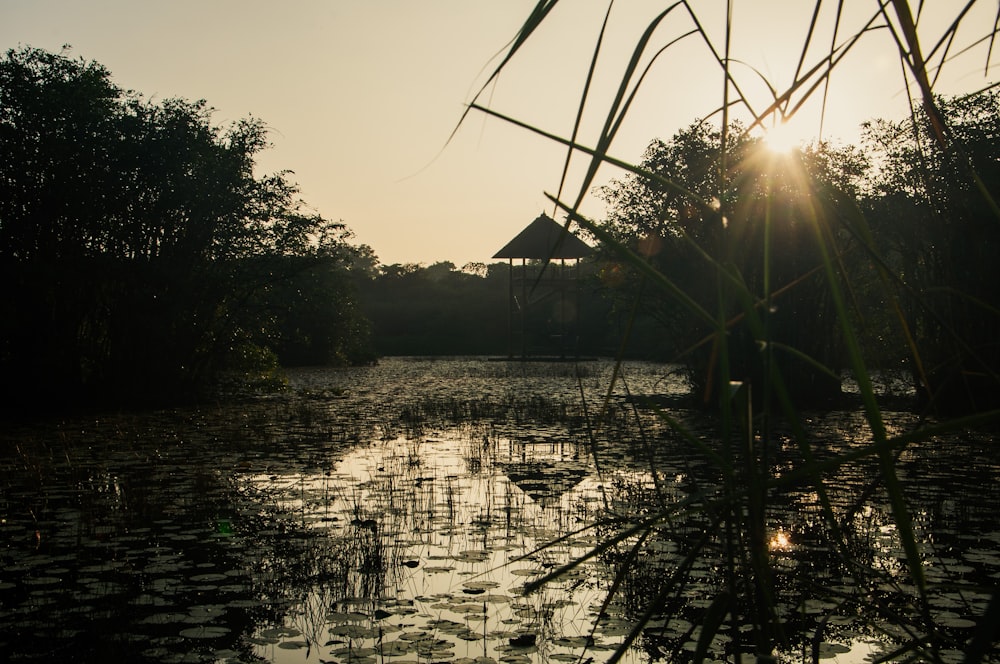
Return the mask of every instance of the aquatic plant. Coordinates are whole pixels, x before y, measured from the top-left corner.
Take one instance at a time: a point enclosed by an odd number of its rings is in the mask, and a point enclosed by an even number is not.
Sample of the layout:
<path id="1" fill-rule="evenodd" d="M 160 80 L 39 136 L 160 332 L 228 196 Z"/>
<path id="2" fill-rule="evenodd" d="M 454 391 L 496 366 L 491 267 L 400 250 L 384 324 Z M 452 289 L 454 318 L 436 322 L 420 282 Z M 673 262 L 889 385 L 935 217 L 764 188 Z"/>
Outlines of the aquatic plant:
<path id="1" fill-rule="evenodd" d="M 22 453 L 0 456 L 0 531 L 8 544 L 0 554 L 0 643 L 13 659 L 64 653 L 67 661 L 103 659 L 284 661 L 283 655 L 365 663 L 398 655 L 438 659 L 479 656 L 518 662 L 604 660 L 626 639 L 651 600 L 669 592 L 625 657 L 634 664 L 652 658 L 682 659 L 695 644 L 726 564 L 724 531 L 712 527 L 724 510 L 724 477 L 705 457 L 722 451 L 713 414 L 671 406 L 672 429 L 645 397 L 688 388 L 659 380 L 670 367 L 643 363 L 622 366 L 609 424 L 589 430 L 566 422 L 443 418 L 384 440 L 384 424 L 406 404 L 435 398 L 439 381 L 473 403 L 486 391 L 530 393 L 521 373 L 483 360 L 422 360 L 391 358 L 372 368 L 290 371 L 290 391 L 235 405 L 72 420 L 0 431 L 0 449 Z M 767 516 L 775 601 L 791 641 L 808 651 L 822 624 L 821 655 L 880 637 L 888 621 L 873 619 L 872 606 L 888 616 L 912 615 L 909 586 L 891 515 L 877 481 L 878 460 L 862 457 L 826 475 L 829 501 L 843 523 L 848 557 L 830 543 L 813 486 L 798 474 L 802 459 L 787 427 L 774 427 L 771 467 L 790 477 L 784 491 L 771 493 Z M 897 460 L 925 560 L 934 619 L 952 636 L 968 635 L 991 597 L 986 589 L 1000 565 L 995 514 L 1000 503 L 1000 474 L 987 433 L 910 444 Z M 599 409 L 615 364 L 600 360 L 581 379 L 562 366 L 528 368 L 529 384 L 550 399 L 584 399 L 588 412 Z M 862 453 L 867 424 L 851 410 L 809 415 L 819 464 Z M 892 412 L 888 428 L 894 435 L 905 432 L 917 416 Z M 680 431 L 705 441 L 706 455 L 694 455 Z M 724 633 L 710 645 L 714 654 L 733 641 Z M 556 570 L 559 576 L 536 590 L 534 581 Z"/>
<path id="2" fill-rule="evenodd" d="M 988 659 L 1000 622 L 996 589 L 980 594 L 967 612 L 976 627 L 972 633 L 958 631 L 935 599 L 957 576 L 928 574 L 926 561 L 936 555 L 919 545 L 917 516 L 910 510 L 901 462 L 908 451 L 941 435 L 994 421 L 999 413 L 981 409 L 994 400 L 970 400 L 974 415 L 916 423 L 910 430 L 889 431 L 869 367 L 876 358 L 864 348 L 871 320 L 881 321 L 880 334 L 893 334 L 931 408 L 951 405 L 941 389 L 997 393 L 997 367 L 980 331 L 994 326 L 1000 299 L 962 286 L 984 280 L 987 263 L 924 245 L 932 253 L 904 257 L 909 268 L 932 260 L 953 271 L 973 270 L 967 279 L 944 279 L 918 292 L 875 233 L 878 228 L 842 177 L 817 177 L 815 163 L 836 158 L 824 143 L 795 153 L 792 159 L 764 158 L 757 132 L 794 117 L 806 101 L 823 96 L 852 48 L 880 37 L 904 70 L 902 86 L 914 95 L 910 125 L 917 137 L 912 150 L 891 153 L 909 167 L 907 185 L 931 193 L 947 176 L 966 200 L 974 200 L 975 228 L 998 227 L 997 182 L 987 160 L 970 158 L 952 123 L 954 117 L 933 89 L 937 74 L 954 56 L 993 45 L 998 29 L 969 24 L 973 0 L 946 16 L 928 50 L 920 12 L 905 0 L 880 3 L 853 33 L 840 20 L 847 3 L 837 2 L 830 45 L 818 46 L 819 0 L 804 33 L 778 36 L 803 44 L 792 80 L 780 85 L 756 70 L 771 96 L 762 107 L 745 92 L 730 41 L 736 28 L 730 1 L 719 38 L 694 4 L 681 0 L 665 7 L 638 37 L 610 99 L 596 99 L 591 84 L 604 60 L 603 41 L 617 17 L 612 1 L 599 29 L 574 124 L 563 137 L 488 107 L 475 98 L 468 110 L 507 122 L 566 146 L 567 154 L 560 190 L 549 195 L 557 211 L 595 237 L 640 288 L 656 298 L 637 300 L 637 306 L 665 306 L 686 328 L 677 362 L 688 362 L 706 405 L 716 415 L 713 431 L 694 430 L 665 408 L 659 415 L 692 456 L 714 472 L 714 481 L 691 484 L 683 497 L 662 495 L 633 504 L 635 515 L 610 516 L 592 526 L 602 529 L 602 545 L 526 587 L 536 591 L 594 557 L 608 557 L 620 567 L 601 612 L 623 593 L 636 619 L 611 663 L 623 657 L 631 645 L 670 633 L 669 656 L 693 659 L 794 656 L 815 661 L 830 651 L 826 638 L 846 611 L 858 612 L 884 640 L 879 658 L 936 661 Z M 721 96 L 692 131 L 714 122 L 712 132 L 699 142 L 698 163 L 631 163 L 613 156 L 612 145 L 654 66 L 667 62 L 683 42 L 704 44 L 707 68 L 718 72 Z M 776 528 L 770 517 L 781 502 L 800 499 L 805 490 L 813 520 L 797 537 L 814 539 L 830 551 L 830 564 L 845 581 L 821 590 L 821 598 L 800 601 L 784 593 L 782 567 L 789 534 Z M 841 369 L 849 372 L 869 434 L 866 443 L 829 456 L 811 425 L 804 388 L 825 380 L 840 392 Z M 639 188 L 636 219 L 651 225 L 632 234 L 581 213 L 581 205 L 601 166 L 620 168 Z M 857 520 L 864 501 L 837 504 L 838 481 L 860 470 L 872 474 L 864 494 L 881 493 L 891 509 L 877 529 L 890 535 L 877 545 Z M 539 0 L 486 85 L 493 82 L 547 26 L 559 0 Z M 675 625 L 673 600 L 704 584 L 705 602 L 686 628 Z M 634 574 L 664 542 L 679 547 L 670 564 L 644 578 Z M 585 111 L 603 103 L 607 111 L 592 144 L 582 139 Z M 577 195 L 565 198 L 570 163 L 582 158 L 584 172 Z M 942 224 L 968 221 L 954 208 L 930 212 Z M 663 265 L 680 258 L 700 279 L 690 281 Z M 798 227 L 790 247 L 779 222 L 790 210 Z M 821 301 L 823 314 L 810 319 L 801 304 Z M 662 263 L 652 259 L 660 244 L 673 250 Z M 921 345 L 920 330 L 933 330 L 933 347 Z M 795 172 L 793 200 L 788 195 L 789 167 Z M 801 263 L 792 265 L 784 257 L 801 250 Z M 655 191 L 669 199 L 669 206 L 648 198 Z M 957 373 L 942 358 L 961 358 Z M 953 315 L 956 298 L 965 307 L 963 316 Z M 743 125 L 732 122 L 738 108 L 746 119 Z M 968 311 L 989 320 L 974 325 Z M 860 303 L 877 303 L 874 317 Z M 979 30 L 959 47 L 957 37 Z"/>

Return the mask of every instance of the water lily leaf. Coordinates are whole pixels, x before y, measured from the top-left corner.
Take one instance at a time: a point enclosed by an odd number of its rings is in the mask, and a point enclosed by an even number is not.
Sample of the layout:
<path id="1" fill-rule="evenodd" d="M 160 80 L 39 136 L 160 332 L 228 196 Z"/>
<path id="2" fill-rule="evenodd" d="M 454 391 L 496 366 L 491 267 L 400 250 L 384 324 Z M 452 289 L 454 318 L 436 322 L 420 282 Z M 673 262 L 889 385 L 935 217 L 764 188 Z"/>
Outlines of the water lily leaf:
<path id="1" fill-rule="evenodd" d="M 430 639 L 432 640 L 421 641 L 415 644 L 417 648 L 417 654 L 423 656 L 435 657 L 448 656 L 455 647 L 455 644 L 450 641 L 442 639 Z"/>
<path id="2" fill-rule="evenodd" d="M 389 641 L 381 644 L 378 648 L 378 653 L 385 657 L 400 657 L 416 650 L 415 646 L 405 641 Z M 347 653 L 338 653 L 342 655 Z"/>
<path id="3" fill-rule="evenodd" d="M 461 623 L 445 619 L 440 619 L 438 620 L 433 620 L 428 622 L 428 627 L 437 631 L 448 634 L 455 634 L 467 628 L 463 623 Z"/>
<path id="4" fill-rule="evenodd" d="M 230 629 L 224 626 L 204 625 L 203 626 L 193 627 L 182 630 L 180 633 L 181 637 L 192 639 L 205 639 L 218 638 L 226 635 L 230 633 Z"/>
<path id="5" fill-rule="evenodd" d="M 189 617 L 188 614 L 184 614 L 175 612 L 170 612 L 166 613 L 158 613 L 147 616 L 138 622 L 138 624 L 160 624 L 183 623 L 187 621 Z"/>
<path id="6" fill-rule="evenodd" d="M 375 638 L 378 634 L 378 630 L 360 625 L 352 624 L 340 624 L 329 629 L 329 633 L 338 636 L 345 636 L 354 639 Z"/>
<path id="7" fill-rule="evenodd" d="M 330 622 L 336 623 L 353 622 L 359 622 L 367 620 L 368 616 L 366 614 L 355 612 L 335 612 L 327 614 L 326 618 Z"/>
<path id="8" fill-rule="evenodd" d="M 283 641 L 278 644 L 278 648 L 289 650 L 295 650 L 307 648 L 309 644 L 305 641 L 297 640 L 295 641 Z"/>
<path id="9" fill-rule="evenodd" d="M 822 642 L 819 647 L 819 657 L 822 659 L 827 659 L 836 657 L 839 655 L 850 652 L 851 648 L 846 645 L 828 642 Z"/>
<path id="10" fill-rule="evenodd" d="M 460 562 L 471 562 L 473 563 L 484 562 L 488 560 L 490 556 L 490 552 L 479 550 L 469 550 L 460 552 L 454 556 L 452 556 L 453 559 Z"/>
<path id="11" fill-rule="evenodd" d="M 50 585 L 59 583 L 61 579 L 57 577 L 45 576 L 38 576 L 40 577 L 27 578 L 22 581 L 25 585 Z"/>
<path id="12" fill-rule="evenodd" d="M 378 653 L 377 648 L 343 646 L 342 647 L 331 650 L 330 654 L 338 656 L 361 657 L 367 657 L 372 656 Z"/>
<path id="13" fill-rule="evenodd" d="M 523 654 L 506 654 L 500 658 L 500 662 L 507 664 L 529 664 L 532 662 L 531 658 Z"/>
<path id="14" fill-rule="evenodd" d="M 975 627 L 977 623 L 973 620 L 957 616 L 949 616 L 945 617 L 939 617 L 937 621 L 941 626 L 958 629 L 966 629 Z"/>

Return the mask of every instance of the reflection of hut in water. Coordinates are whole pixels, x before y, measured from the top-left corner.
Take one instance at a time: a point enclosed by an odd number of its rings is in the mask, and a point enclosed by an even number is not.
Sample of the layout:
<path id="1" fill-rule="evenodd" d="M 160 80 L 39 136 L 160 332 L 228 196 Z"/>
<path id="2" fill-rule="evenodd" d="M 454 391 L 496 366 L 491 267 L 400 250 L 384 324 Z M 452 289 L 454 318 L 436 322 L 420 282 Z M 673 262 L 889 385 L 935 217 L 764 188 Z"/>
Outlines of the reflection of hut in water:
<path id="1" fill-rule="evenodd" d="M 509 439 L 505 450 L 501 449 L 498 466 L 511 482 L 527 495 L 533 502 L 543 507 L 549 507 L 558 503 L 563 495 L 574 488 L 590 475 L 592 468 L 587 451 L 577 442 L 572 442 L 562 435 L 552 436 L 537 430 L 533 435 Z"/>
<path id="2" fill-rule="evenodd" d="M 589 474 L 589 468 L 581 462 L 569 463 L 549 463 L 536 461 L 502 465 L 503 473 L 535 503 L 543 507 L 548 507 L 558 503 L 562 496 L 582 482 Z"/>
<path id="3" fill-rule="evenodd" d="M 543 212 L 498 252 L 492 257 L 509 260 L 508 331 L 508 359 L 518 354 L 523 361 L 531 356 L 556 354 L 561 359 L 574 350 L 577 333 L 577 323 L 579 260 L 591 254 L 593 249 Z"/>

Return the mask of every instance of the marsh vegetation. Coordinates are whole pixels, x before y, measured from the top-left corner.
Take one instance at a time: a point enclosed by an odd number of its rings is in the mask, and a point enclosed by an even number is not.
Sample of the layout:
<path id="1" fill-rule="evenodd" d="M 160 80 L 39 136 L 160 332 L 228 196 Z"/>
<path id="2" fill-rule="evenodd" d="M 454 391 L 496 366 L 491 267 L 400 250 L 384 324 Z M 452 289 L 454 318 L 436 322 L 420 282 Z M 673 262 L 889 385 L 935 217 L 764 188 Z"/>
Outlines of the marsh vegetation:
<path id="1" fill-rule="evenodd" d="M 72 419 L 4 432 L 0 645 L 12 661 L 269 661 L 290 662 L 495 661 L 522 662 L 607 660 L 629 639 L 626 661 L 683 661 L 698 655 L 728 662 L 755 649 L 746 625 L 734 624 L 701 641 L 717 600 L 728 592 L 726 529 L 711 506 L 726 500 L 726 482 L 705 454 L 721 453 L 716 426 L 701 410 L 670 409 L 708 448 L 699 451 L 674 431 L 650 403 L 683 399 L 690 387 L 669 365 L 630 363 L 608 398 L 615 363 L 556 364 L 401 358 L 357 369 L 305 369 L 292 372 L 289 391 L 233 405 Z M 927 438 L 900 456 L 926 577 L 922 598 L 911 581 L 876 461 L 869 456 L 831 466 L 830 505 L 844 540 L 830 541 L 819 496 L 801 470 L 808 465 L 790 434 L 781 433 L 767 464 L 773 476 L 795 478 L 769 506 L 765 533 L 774 609 L 783 624 L 782 656 L 807 660 L 851 652 L 852 661 L 890 653 L 920 634 L 933 635 L 935 652 L 945 661 L 957 661 L 986 610 L 1000 567 L 998 513 L 1000 474 L 988 436 L 972 433 Z M 817 464 L 864 449 L 868 435 L 863 418 L 850 410 L 809 413 L 816 435 Z M 902 411 L 887 418 L 894 432 L 912 431 L 916 417 Z M 706 509 L 687 509 L 699 495 Z"/>
<path id="2" fill-rule="evenodd" d="M 0 364 L 14 393 L 2 406 L 23 417 L 22 405 L 74 407 L 2 430 L 0 646 L 12 660 L 465 662 L 632 661 L 996 661 L 1000 629 L 998 480 L 994 435 L 1000 401 L 1000 290 L 991 276 L 1000 241 L 999 96 L 991 84 L 952 98 L 934 94 L 935 71 L 984 48 L 988 73 L 997 23 L 964 41 L 972 0 L 922 49 L 919 11 L 900 0 L 879 4 L 861 24 L 844 28 L 838 2 L 829 45 L 817 49 L 816 20 L 829 7 L 817 1 L 792 81 L 767 84 L 765 105 L 745 95 L 730 49 L 732 2 L 719 35 L 684 1 L 665 6 L 640 36 L 610 100 L 582 90 L 577 121 L 562 137 L 474 101 L 469 108 L 566 146 L 566 169 L 584 159 L 579 193 L 551 193 L 554 212 L 599 245 L 589 276 L 610 304 L 596 318 L 618 317 L 612 361 L 558 364 L 388 358 L 373 366 L 291 370 L 284 392 L 279 364 L 371 362 L 376 353 L 358 293 L 399 296 L 368 305 L 371 317 L 405 323 L 384 337 L 398 354 L 417 342 L 437 353 L 489 351 L 442 340 L 480 314 L 477 307 L 436 330 L 427 311 L 393 305 L 489 291 L 490 271 L 458 277 L 451 265 L 381 269 L 368 248 L 350 246 L 348 228 L 309 213 L 284 173 L 258 178 L 252 158 L 267 143 L 263 123 L 249 121 L 218 129 L 202 102 L 151 103 L 115 87 L 101 66 L 25 47 L 0 61 L 0 137 L 13 158 L 3 162 L 0 259 L 10 295 L 0 327 Z M 869 122 L 863 149 L 818 143 L 779 156 L 767 147 L 763 127 L 791 118 L 826 85 L 859 40 L 885 36 L 913 98 L 909 117 Z M 614 157 L 613 142 L 650 72 L 693 39 L 719 74 L 721 99 L 685 129 L 653 142 L 637 164 Z M 539 0 L 490 81 L 494 81 L 560 3 Z M 599 169 L 609 164 L 619 175 L 601 191 L 610 207 L 606 219 L 590 219 L 580 209 Z M 585 108 L 605 113 L 590 146 L 580 134 Z M 119 412 L 119 407 L 173 404 L 197 395 L 203 405 Z M 670 359 L 670 364 L 621 362 L 630 352 Z M 587 74 L 605 62 L 598 42 Z"/>

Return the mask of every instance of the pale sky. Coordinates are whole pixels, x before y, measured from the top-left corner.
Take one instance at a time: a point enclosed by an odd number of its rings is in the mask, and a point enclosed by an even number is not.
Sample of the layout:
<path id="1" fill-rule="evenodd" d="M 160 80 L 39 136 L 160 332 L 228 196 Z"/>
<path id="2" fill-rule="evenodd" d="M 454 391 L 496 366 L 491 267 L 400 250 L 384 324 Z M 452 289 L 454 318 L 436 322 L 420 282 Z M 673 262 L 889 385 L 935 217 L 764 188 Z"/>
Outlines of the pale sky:
<path id="1" fill-rule="evenodd" d="M 452 129 L 535 4 L 535 0 L 149 0 L 0 0 L 0 48 L 28 45 L 55 51 L 71 44 L 71 55 L 104 64 L 118 85 L 158 101 L 173 97 L 208 100 L 216 125 L 252 116 L 266 121 L 274 145 L 257 160 L 262 172 L 290 169 L 305 201 L 326 218 L 344 221 L 355 233 L 355 243 L 371 245 L 382 263 L 484 262 L 541 212 L 554 213 L 544 194 L 557 190 L 566 151 L 551 141 L 474 112 L 447 146 Z M 564 0 L 481 100 L 488 107 L 568 138 L 607 0 Z M 667 138 L 722 104 L 722 73 L 702 38 L 690 35 L 659 57 L 611 153 L 634 163 L 653 138 Z M 734 0 L 731 54 L 738 83 L 759 112 L 772 100 L 762 77 L 780 91 L 790 84 L 815 3 L 804 0 Z M 906 114 L 906 94 L 896 49 L 886 29 L 870 31 L 833 74 L 822 137 L 852 143 L 862 122 L 877 117 L 900 119 Z M 605 48 L 579 141 L 593 146 L 630 53 L 653 17 L 672 3 L 652 0 L 619 0 L 612 11 Z M 978 90 L 998 80 L 995 67 L 986 72 L 988 44 L 983 43 L 946 63 L 936 89 L 946 95 Z M 966 0 L 930 0 L 918 27 L 928 52 L 966 4 Z M 952 54 L 990 34 L 996 20 L 997 0 L 979 0 L 961 26 Z M 720 54 L 723 47 L 726 0 L 696 0 L 691 4 Z M 650 53 L 695 27 L 689 15 L 678 8 L 670 13 L 654 34 Z M 858 29 L 876 10 L 876 0 L 848 0 L 841 40 Z M 825 2 L 815 48 L 807 59 L 807 68 L 818 61 L 831 39 L 830 23 L 837 2 Z M 802 109 L 797 130 L 810 137 L 819 131 L 820 90 Z M 583 210 L 597 219 L 605 212 L 600 200 L 591 196 Z M 582 158 L 572 173 L 565 200 L 576 197 Z M 597 185 L 622 175 L 610 167 L 601 168 Z"/>

